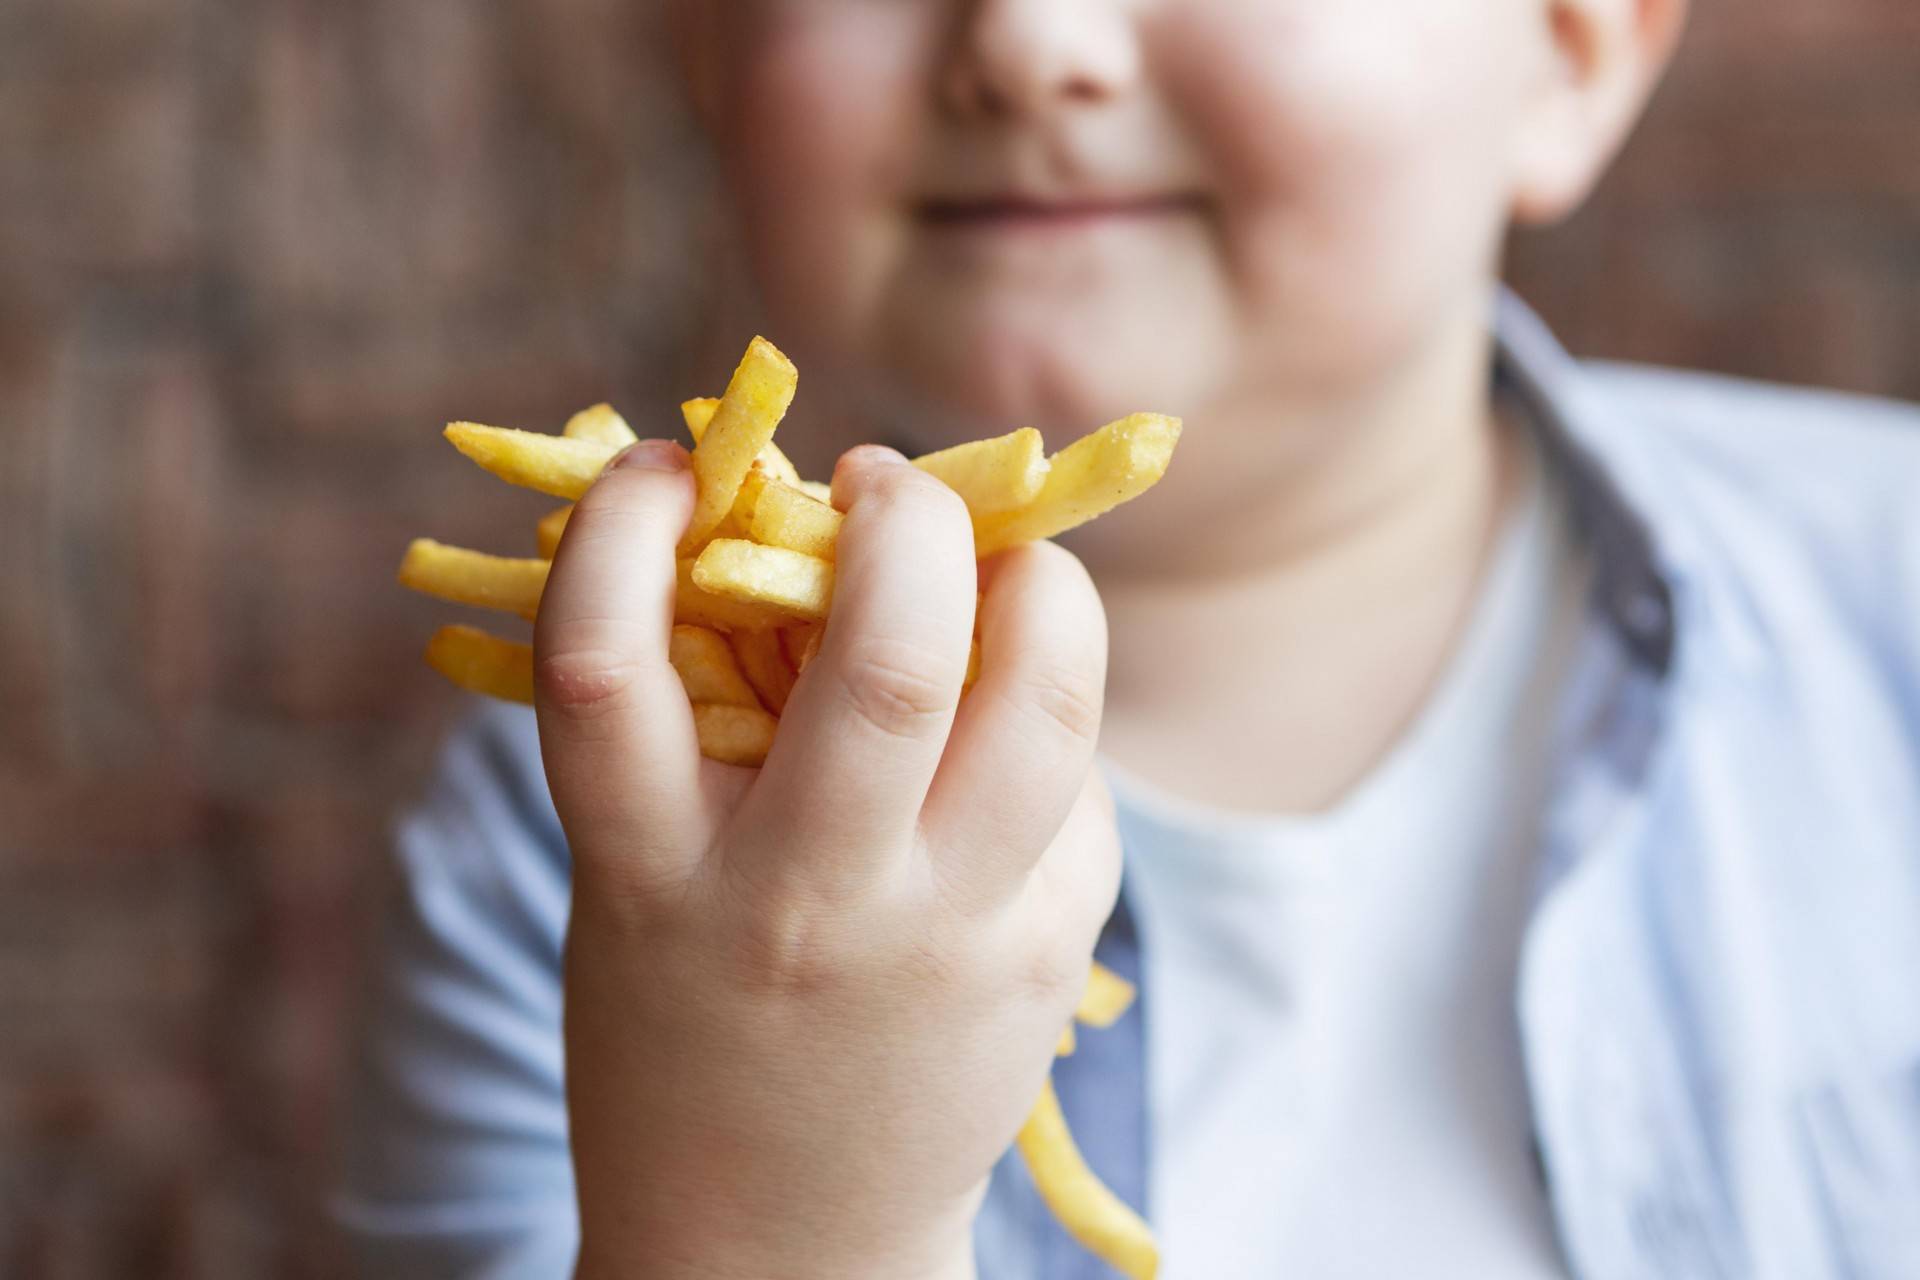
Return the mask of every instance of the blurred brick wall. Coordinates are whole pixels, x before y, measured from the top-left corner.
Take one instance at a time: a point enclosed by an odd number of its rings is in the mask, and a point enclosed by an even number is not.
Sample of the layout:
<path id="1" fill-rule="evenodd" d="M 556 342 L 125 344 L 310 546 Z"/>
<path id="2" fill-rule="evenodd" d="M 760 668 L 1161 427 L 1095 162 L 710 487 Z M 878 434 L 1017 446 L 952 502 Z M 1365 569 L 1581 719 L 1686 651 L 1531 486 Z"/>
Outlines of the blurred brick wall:
<path id="1" fill-rule="evenodd" d="M 329 1103 L 371 877 L 390 810 L 417 785 L 454 700 L 419 664 L 419 645 L 446 612 L 388 585 L 410 533 L 490 546 L 501 520 L 530 520 L 548 505 L 460 469 L 435 427 L 458 415 L 557 427 L 567 412 L 605 396 L 630 404 L 683 358 L 689 211 L 674 189 L 699 177 L 640 17 L 654 6 L 623 0 L 14 0 L 0 9 L 0 1277 L 335 1275 L 316 1198 L 328 1149 Z"/>
<path id="2" fill-rule="evenodd" d="M 336 1068 L 370 879 L 391 807 L 414 788 L 454 700 L 417 666 L 417 646 L 443 611 L 384 585 L 410 533 L 491 546 L 498 523 L 543 507 L 452 467 L 432 428 L 452 415 L 545 425 L 597 397 L 640 406 L 681 385 L 696 335 L 687 308 L 700 168 L 652 64 L 655 43 L 636 0 L 88 0 L 17 0 L 0 7 L 0 1276 L 317 1276 L 338 1270 L 319 1211 Z M 1920 6 L 1909 0 L 1704 0 L 1675 77 L 1598 202 L 1566 227 L 1516 243 L 1513 275 L 1581 350 L 1920 396 Z"/>
<path id="3" fill-rule="evenodd" d="M 1509 274 L 1579 352 L 1920 399 L 1920 0 L 1695 0 L 1695 20 L 1648 118 L 1594 201 L 1563 228 L 1518 238 Z"/>

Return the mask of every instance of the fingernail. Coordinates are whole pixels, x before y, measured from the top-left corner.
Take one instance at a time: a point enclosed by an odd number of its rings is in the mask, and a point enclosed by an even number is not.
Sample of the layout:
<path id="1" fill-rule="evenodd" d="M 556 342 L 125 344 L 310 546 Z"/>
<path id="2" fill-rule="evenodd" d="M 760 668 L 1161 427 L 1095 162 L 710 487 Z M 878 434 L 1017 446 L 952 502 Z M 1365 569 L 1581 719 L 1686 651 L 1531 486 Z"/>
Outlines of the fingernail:
<path id="1" fill-rule="evenodd" d="M 626 448 L 609 463 L 609 468 L 638 469 L 671 472 L 684 471 L 689 464 L 689 457 L 685 449 L 677 443 L 669 440 L 648 439 L 640 441 Z"/>
<path id="2" fill-rule="evenodd" d="M 850 450 L 846 456 L 848 460 L 860 465 L 897 465 L 904 464 L 908 461 L 903 454 L 891 447 L 875 444 L 865 444 Z"/>

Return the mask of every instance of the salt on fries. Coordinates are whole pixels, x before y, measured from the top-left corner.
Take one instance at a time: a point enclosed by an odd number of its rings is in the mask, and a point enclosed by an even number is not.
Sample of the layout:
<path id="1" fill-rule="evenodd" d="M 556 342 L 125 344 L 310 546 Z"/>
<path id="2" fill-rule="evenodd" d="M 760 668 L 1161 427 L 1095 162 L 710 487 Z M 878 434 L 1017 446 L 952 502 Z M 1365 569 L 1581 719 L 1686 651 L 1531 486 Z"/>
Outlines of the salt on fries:
<path id="1" fill-rule="evenodd" d="M 797 388 L 797 370 L 771 342 L 755 337 L 720 398 L 683 401 L 681 417 L 694 440 L 695 510 L 680 546 L 669 658 L 689 698 L 701 754 L 729 765 L 757 766 L 764 761 L 795 683 L 817 651 L 832 604 L 836 544 L 842 520 L 827 485 L 804 479 L 772 438 Z M 1060 534 L 1142 494 L 1163 476 L 1181 432 L 1179 419 L 1143 413 L 1116 420 L 1049 457 L 1034 428 L 948 448 L 913 461 L 960 494 L 971 516 L 978 557 Z M 1091 1173 L 1072 1140 L 1050 1081 L 1016 1140 L 1043 1199 L 1071 1236 L 1132 1280 L 1151 1280 L 1159 1265 L 1146 1224 Z M 456 421 L 444 433 L 459 451 L 501 480 L 576 502 L 636 434 L 618 413 L 603 403 L 577 413 L 558 436 Z M 538 520 L 535 558 L 500 557 L 420 538 L 409 547 L 398 572 L 402 585 L 447 601 L 534 618 L 572 509 L 564 505 Z M 447 626 L 431 637 L 427 663 L 460 688 L 516 702 L 533 701 L 532 647 L 465 626 Z M 1135 998 L 1132 984 L 1096 964 L 1074 1018 L 1090 1028 L 1110 1027 Z M 1077 1035 L 1070 1021 L 1057 1046 L 1058 1057 L 1074 1053 Z M 966 687 L 979 676 L 978 636 L 970 647 Z"/>

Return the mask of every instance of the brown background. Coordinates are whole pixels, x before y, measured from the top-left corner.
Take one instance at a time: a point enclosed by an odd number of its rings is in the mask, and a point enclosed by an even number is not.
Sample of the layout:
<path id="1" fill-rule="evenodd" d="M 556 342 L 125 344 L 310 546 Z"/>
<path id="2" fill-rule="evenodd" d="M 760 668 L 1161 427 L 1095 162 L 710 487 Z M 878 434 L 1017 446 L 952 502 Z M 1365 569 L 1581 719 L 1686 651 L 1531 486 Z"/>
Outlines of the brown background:
<path id="1" fill-rule="evenodd" d="M 308 1275 L 337 1271 L 319 1211 L 331 1098 L 366 902 L 391 808 L 416 785 L 454 699 L 418 666 L 417 647 L 442 611 L 386 586 L 398 551 L 416 530 L 487 546 L 498 523 L 542 508 L 453 464 L 433 429 L 451 415 L 551 426 L 593 398 L 651 406 L 722 377 L 721 353 L 698 354 L 686 285 L 701 254 L 687 198 L 701 177 L 631 0 L 18 0 L 0 7 L 0 1274 L 23 1277 Z M 1920 397 L 1920 5 L 1913 0 L 1704 0 L 1674 76 L 1602 197 L 1571 225 L 1516 246 L 1514 277 L 1578 350 Z"/>

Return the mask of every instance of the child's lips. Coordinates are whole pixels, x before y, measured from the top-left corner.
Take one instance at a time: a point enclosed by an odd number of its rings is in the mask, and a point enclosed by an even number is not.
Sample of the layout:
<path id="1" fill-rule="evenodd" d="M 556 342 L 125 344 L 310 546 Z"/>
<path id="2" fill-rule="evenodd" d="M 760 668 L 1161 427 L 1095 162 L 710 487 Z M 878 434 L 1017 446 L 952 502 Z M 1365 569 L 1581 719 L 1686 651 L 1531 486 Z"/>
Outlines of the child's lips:
<path id="1" fill-rule="evenodd" d="M 1195 213 L 1200 205 L 1197 197 L 1181 194 L 1050 198 L 1016 195 L 926 200 L 917 207 L 920 223 L 935 230 L 969 233 L 1054 233 L 1088 231 L 1103 227 L 1146 223 Z"/>

